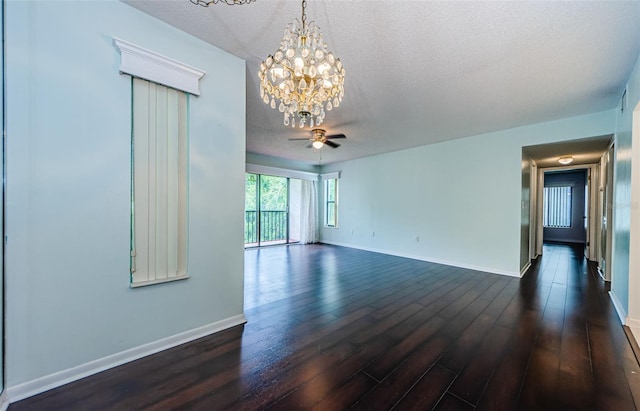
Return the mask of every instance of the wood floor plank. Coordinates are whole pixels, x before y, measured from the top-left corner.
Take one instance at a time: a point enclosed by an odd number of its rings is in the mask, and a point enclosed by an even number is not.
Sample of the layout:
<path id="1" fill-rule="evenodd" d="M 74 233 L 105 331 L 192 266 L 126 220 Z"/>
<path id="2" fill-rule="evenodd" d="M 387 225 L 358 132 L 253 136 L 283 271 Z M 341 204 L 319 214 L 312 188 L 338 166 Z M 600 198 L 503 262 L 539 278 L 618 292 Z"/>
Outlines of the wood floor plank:
<path id="1" fill-rule="evenodd" d="M 473 410 L 473 406 L 454 396 L 448 393 L 446 393 L 440 401 L 435 408 L 436 411 L 468 411 Z"/>
<path id="2" fill-rule="evenodd" d="M 340 410 L 349 409 L 360 398 L 367 394 L 376 384 L 375 380 L 363 373 L 358 373 L 337 389 L 330 394 L 326 396 L 314 406 L 310 409 L 313 411 Z"/>
<path id="3" fill-rule="evenodd" d="M 520 319 L 511 339 L 507 344 L 508 348 L 500 359 L 500 363 L 494 372 L 476 406 L 478 410 L 510 411 L 515 409 L 520 396 L 521 390 L 538 329 L 540 317 L 540 313 L 533 310 L 525 310 L 521 315 Z M 495 324 L 504 328 L 501 323 Z"/>
<path id="4" fill-rule="evenodd" d="M 350 335 L 349 341 L 354 344 L 361 345 L 371 342 L 371 340 L 383 335 L 389 329 L 419 311 L 423 308 L 420 304 L 413 303 L 407 306 L 403 306 L 399 303 L 397 310 L 391 315 L 389 315 L 371 327 L 359 331 Z"/>
<path id="5" fill-rule="evenodd" d="M 292 410 L 299 410 L 310 409 L 327 396 L 333 396 L 335 391 L 343 387 L 353 383 L 349 381 L 353 378 L 359 380 L 365 378 L 367 380 L 365 386 L 371 388 L 373 388 L 372 379 L 359 372 L 373 359 L 377 357 L 392 346 L 391 341 L 379 341 L 370 344 L 364 345 L 352 355 L 340 363 L 338 366 L 330 368 L 306 383 L 299 388 L 288 395 L 280 399 L 273 407 L 273 409 Z M 354 384 L 360 386 L 358 382 Z"/>
<path id="6" fill-rule="evenodd" d="M 558 386 L 558 373 L 560 361 L 559 352 L 536 346 L 533 350 L 518 407 L 519 410 L 547 410 L 552 408 L 554 404 L 558 404 L 557 392 Z"/>
<path id="7" fill-rule="evenodd" d="M 495 323 L 500 315 L 505 311 L 505 308 L 513 299 L 518 287 L 507 286 L 499 293 L 482 312 L 465 330 L 455 341 L 453 345 L 442 357 L 438 362 L 442 366 L 455 372 L 461 371 L 468 362 L 470 358 L 476 354 L 476 349 L 481 343 Z M 514 281 L 509 284 L 516 284 Z"/>
<path id="8" fill-rule="evenodd" d="M 409 390 L 416 383 L 426 374 L 442 353 L 450 342 L 449 339 L 443 336 L 437 336 L 429 341 L 419 348 L 414 351 L 406 360 L 382 381 L 377 384 L 372 390 L 353 407 L 354 410 L 361 410 L 366 411 L 376 409 L 391 409 L 395 403 L 399 401 Z"/>
<path id="9" fill-rule="evenodd" d="M 510 338 L 511 330 L 497 326 L 492 328 L 487 337 L 479 348 L 476 354 L 468 363 L 452 384 L 448 391 L 454 394 L 458 397 L 475 406 L 479 399 L 496 367 L 498 362 L 506 348 Z"/>
<path id="10" fill-rule="evenodd" d="M 567 293 L 565 303 L 565 317 L 561 345 L 558 384 L 556 395 L 563 408 L 569 410 L 589 410 L 595 408 L 595 402 L 594 393 L 596 389 L 592 371 L 588 336 L 585 304 L 586 296 L 583 289 L 588 281 L 585 266 L 575 261 L 573 267 L 574 273 L 567 278 Z"/>
<path id="11" fill-rule="evenodd" d="M 624 370 L 620 366 L 619 360 L 615 352 L 615 348 L 610 343 L 611 339 L 608 330 L 604 327 L 596 325 L 590 325 L 588 331 L 592 357 L 592 361 L 595 383 L 597 387 L 595 394 L 595 402 L 598 409 L 629 409 L 629 404 L 634 402 L 627 382 L 624 376 Z"/>
<path id="12" fill-rule="evenodd" d="M 395 410 L 418 411 L 429 410 L 433 409 L 440 400 L 455 377 L 455 373 L 438 366 L 434 366 L 426 373 L 394 407 Z"/>
<path id="13" fill-rule="evenodd" d="M 365 371 L 379 381 L 383 380 L 390 372 L 402 364 L 407 357 L 418 347 L 425 342 L 447 324 L 446 320 L 439 316 L 435 316 L 421 326 L 417 328 L 409 335 L 378 358 L 365 369 Z"/>
<path id="14" fill-rule="evenodd" d="M 296 361 L 294 366 L 276 364 L 273 368 L 266 370 L 260 370 L 256 377 L 260 384 L 254 385 L 253 389 L 246 392 L 230 401 L 232 397 L 225 391 L 196 400 L 197 408 L 207 409 L 214 405 L 220 405 L 224 400 L 226 409 L 237 409 L 241 408 L 252 409 L 260 409 L 271 405 L 300 386 L 327 370 L 338 366 L 353 354 L 354 347 L 347 344 L 341 344 L 319 353 L 306 361 Z"/>

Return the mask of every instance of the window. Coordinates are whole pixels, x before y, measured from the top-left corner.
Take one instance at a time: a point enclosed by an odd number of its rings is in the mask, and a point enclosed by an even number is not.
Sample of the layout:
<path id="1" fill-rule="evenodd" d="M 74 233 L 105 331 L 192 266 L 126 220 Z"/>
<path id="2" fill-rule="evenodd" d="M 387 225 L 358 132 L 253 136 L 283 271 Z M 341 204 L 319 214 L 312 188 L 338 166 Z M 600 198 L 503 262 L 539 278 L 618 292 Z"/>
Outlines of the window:
<path id="1" fill-rule="evenodd" d="M 325 191 L 325 227 L 337 227 L 337 208 L 338 186 L 338 178 L 331 178 L 324 181 Z"/>
<path id="2" fill-rule="evenodd" d="M 292 178 L 247 173 L 245 177 L 245 246 L 256 246 L 280 244 L 295 242 L 290 235 L 291 219 L 290 206 L 290 190 Z"/>
<path id="3" fill-rule="evenodd" d="M 571 227 L 572 204 L 572 186 L 555 186 L 553 187 L 544 187 L 544 200 L 543 223 L 543 227 L 554 228 L 567 228 Z"/>
<path id="4" fill-rule="evenodd" d="M 187 97 L 186 93 L 137 78 L 132 78 L 132 115 L 133 119 L 132 140 L 131 263 L 131 286 L 135 287 L 187 278 L 187 198 L 188 176 Z"/>

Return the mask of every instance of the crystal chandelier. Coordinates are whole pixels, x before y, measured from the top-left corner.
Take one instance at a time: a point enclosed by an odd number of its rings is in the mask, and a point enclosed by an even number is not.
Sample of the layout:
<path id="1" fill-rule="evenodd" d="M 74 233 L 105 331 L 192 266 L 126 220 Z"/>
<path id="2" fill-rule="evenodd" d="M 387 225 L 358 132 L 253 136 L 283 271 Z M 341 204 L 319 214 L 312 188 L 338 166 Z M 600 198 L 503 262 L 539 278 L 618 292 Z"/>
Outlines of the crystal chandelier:
<path id="1" fill-rule="evenodd" d="M 207 7 L 213 4 L 224 3 L 228 5 L 239 5 L 246 4 L 256 1 L 254 0 L 189 0 L 191 3 L 205 7 Z"/>
<path id="2" fill-rule="evenodd" d="M 284 113 L 284 125 L 296 126 L 296 116 L 299 120 L 299 127 L 303 127 L 308 119 L 310 128 L 322 124 L 327 111 L 339 106 L 344 94 L 344 80 L 345 70 L 340 60 L 330 52 L 318 26 L 312 22 L 307 24 L 305 10 L 307 0 L 303 0 L 301 21 L 296 20 L 287 26 L 279 48 L 273 55 L 269 55 L 261 64 L 259 73 L 260 83 L 260 95 L 264 102 Z"/>

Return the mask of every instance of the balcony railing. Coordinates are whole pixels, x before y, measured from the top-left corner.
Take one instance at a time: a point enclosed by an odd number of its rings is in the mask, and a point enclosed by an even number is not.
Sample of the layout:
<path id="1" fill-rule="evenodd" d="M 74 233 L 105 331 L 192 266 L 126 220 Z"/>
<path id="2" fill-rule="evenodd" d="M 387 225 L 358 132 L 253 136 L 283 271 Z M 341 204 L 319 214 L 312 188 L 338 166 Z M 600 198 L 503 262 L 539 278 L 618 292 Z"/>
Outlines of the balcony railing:
<path id="1" fill-rule="evenodd" d="M 287 241 L 287 211 L 273 211 L 267 210 L 265 211 L 260 211 L 260 243 L 268 242 Z M 258 229 L 257 215 L 257 211 L 245 211 L 245 244 L 258 243 L 257 231 Z"/>

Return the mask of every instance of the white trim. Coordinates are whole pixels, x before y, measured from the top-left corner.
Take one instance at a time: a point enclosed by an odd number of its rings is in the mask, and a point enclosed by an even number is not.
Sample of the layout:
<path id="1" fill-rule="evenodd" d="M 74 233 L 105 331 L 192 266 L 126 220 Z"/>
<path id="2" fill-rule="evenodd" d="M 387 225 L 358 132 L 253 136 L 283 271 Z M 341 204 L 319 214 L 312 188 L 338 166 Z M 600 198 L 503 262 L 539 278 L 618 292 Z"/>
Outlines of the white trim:
<path id="1" fill-rule="evenodd" d="M 629 327 L 631 331 L 632 335 L 637 345 L 640 340 L 640 329 L 633 327 Z"/>
<path id="2" fill-rule="evenodd" d="M 147 281 L 133 282 L 130 283 L 130 288 L 136 288 L 143 287 L 151 285 L 172 282 L 181 280 L 185 280 L 190 278 L 189 274 L 179 276 L 161 279 L 156 279 Z"/>
<path id="3" fill-rule="evenodd" d="M 618 316 L 622 325 L 625 325 L 626 317 L 627 319 L 627 314 L 622 304 L 617 297 L 614 292 L 615 291 L 609 291 L 609 295 Z"/>
<path id="4" fill-rule="evenodd" d="M 633 318 L 627 317 L 626 320 L 626 324 L 629 328 L 633 337 L 635 341 L 637 345 L 640 341 L 640 320 Z"/>
<path id="5" fill-rule="evenodd" d="M 247 163 L 245 169 L 247 173 L 258 174 L 272 176 L 293 178 L 305 180 L 318 181 L 318 174 L 316 173 L 300 171 L 261 165 Z"/>
<path id="6" fill-rule="evenodd" d="M 529 168 L 530 172 L 529 185 L 529 222 L 528 226 L 529 230 L 529 264 L 532 259 L 536 257 L 537 247 L 536 248 L 537 225 L 537 203 L 539 200 L 537 196 L 538 194 L 537 188 L 538 178 L 537 172 L 538 168 L 534 160 L 531 159 Z"/>
<path id="7" fill-rule="evenodd" d="M 117 353 L 71 368 L 51 374 L 7 388 L 6 392 L 9 402 L 13 403 L 63 385 L 100 372 L 159 352 L 247 322 L 243 313 L 232 317 L 161 339 Z"/>
<path id="8" fill-rule="evenodd" d="M 341 172 L 339 171 L 336 172 L 324 173 L 320 175 L 321 179 L 324 180 L 335 179 L 339 179 L 341 176 Z"/>
<path id="9" fill-rule="evenodd" d="M 600 265 L 597 266 L 597 271 L 600 277 L 603 281 L 609 281 L 610 283 L 610 280 L 607 280 L 605 276 L 605 274 Z"/>
<path id="10" fill-rule="evenodd" d="M 630 203 L 626 204 L 625 208 L 630 214 L 628 250 L 638 250 L 640 246 L 640 216 L 638 216 L 638 206 L 640 202 L 640 105 L 638 102 L 632 113 L 632 135 L 631 150 Z M 628 278 L 627 282 L 628 308 L 629 314 L 635 317 L 640 316 L 640 305 L 638 301 L 640 294 L 638 290 L 640 287 L 640 263 L 635 252 L 633 258 L 629 258 L 628 265 Z M 612 209 L 620 211 L 621 207 L 615 207 Z"/>
<path id="11" fill-rule="evenodd" d="M 4 390 L 0 395 L 0 411 L 5 411 L 7 410 L 10 403 L 6 393 L 8 391 Z"/>
<path id="12" fill-rule="evenodd" d="M 523 277 L 524 275 L 531 266 L 531 261 L 528 261 L 525 265 L 520 271 L 520 277 Z"/>
<path id="13" fill-rule="evenodd" d="M 633 328 L 640 329 L 640 319 L 630 318 L 632 317 L 626 317 L 625 325 L 633 329 Z"/>
<path id="14" fill-rule="evenodd" d="M 114 46 L 117 48 L 121 55 L 121 60 L 119 68 L 120 72 L 144 79 L 198 96 L 200 95 L 199 85 L 199 81 L 206 73 L 202 70 L 193 67 L 115 37 L 113 37 Z"/>
<path id="15" fill-rule="evenodd" d="M 322 240 L 321 243 L 332 245 L 345 247 L 367 251 L 390 255 L 406 258 L 429 262 L 461 268 L 484 272 L 488 273 L 508 276 L 512 277 L 521 278 L 520 273 L 512 271 L 466 264 L 419 255 L 400 253 L 393 251 L 368 247 L 364 247 L 357 245 Z"/>

